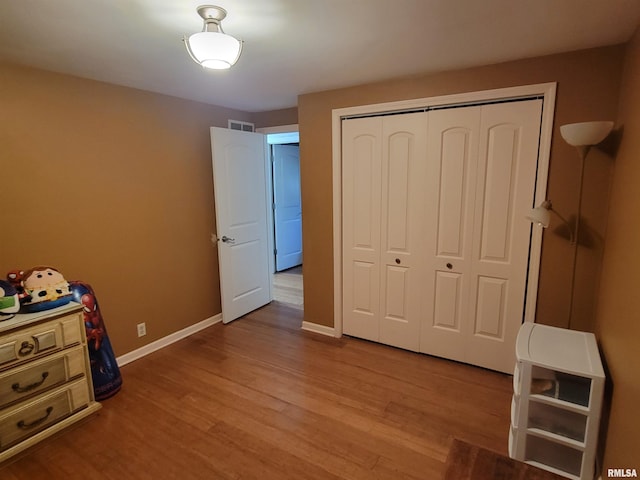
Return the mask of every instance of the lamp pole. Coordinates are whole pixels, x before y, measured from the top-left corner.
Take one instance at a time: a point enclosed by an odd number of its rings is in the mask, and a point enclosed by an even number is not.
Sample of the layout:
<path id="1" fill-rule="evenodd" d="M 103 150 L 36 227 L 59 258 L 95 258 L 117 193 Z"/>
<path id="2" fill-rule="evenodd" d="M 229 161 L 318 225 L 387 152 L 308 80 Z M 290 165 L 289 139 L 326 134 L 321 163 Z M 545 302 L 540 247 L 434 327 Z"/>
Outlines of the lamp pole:
<path id="1" fill-rule="evenodd" d="M 575 288 L 577 264 L 577 258 L 579 243 L 579 234 L 581 213 L 583 188 L 585 169 L 585 160 L 591 146 L 589 145 L 575 147 L 578 151 L 580 160 L 580 173 L 579 190 L 577 211 L 574 229 L 573 240 L 573 253 L 572 272 L 570 298 L 568 321 L 568 328 L 571 329 L 573 310 Z"/>

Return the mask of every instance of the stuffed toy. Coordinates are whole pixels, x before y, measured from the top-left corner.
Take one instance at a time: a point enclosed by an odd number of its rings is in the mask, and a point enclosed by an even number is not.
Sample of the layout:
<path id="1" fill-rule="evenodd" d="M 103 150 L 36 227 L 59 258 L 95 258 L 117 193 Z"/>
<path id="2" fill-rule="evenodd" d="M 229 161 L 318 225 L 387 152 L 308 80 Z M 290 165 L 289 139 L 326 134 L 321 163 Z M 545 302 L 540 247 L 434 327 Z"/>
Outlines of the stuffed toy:
<path id="1" fill-rule="evenodd" d="M 64 278 L 62 274 L 55 268 L 46 266 L 38 266 L 26 271 L 22 274 L 21 283 L 25 295 L 22 301 L 22 310 L 27 313 L 37 312 L 50 309 L 64 305 L 70 302 L 72 297 L 68 282 Z"/>
<path id="2" fill-rule="evenodd" d="M 7 280 L 17 291 L 20 302 L 21 304 L 26 296 L 26 294 L 22 285 L 22 279 L 24 275 L 24 270 L 12 270 L 7 273 Z"/>
<path id="3" fill-rule="evenodd" d="M 15 288 L 11 283 L 0 279 L 0 321 L 12 318 L 20 309 L 20 303 L 17 290 Z"/>
<path id="4" fill-rule="evenodd" d="M 99 401 L 105 400 L 119 391 L 122 385 L 122 378 L 117 363 L 106 329 L 96 296 L 92 288 L 89 284 L 79 281 L 70 281 L 69 283 L 74 301 L 82 305 L 85 326 L 95 398 Z"/>

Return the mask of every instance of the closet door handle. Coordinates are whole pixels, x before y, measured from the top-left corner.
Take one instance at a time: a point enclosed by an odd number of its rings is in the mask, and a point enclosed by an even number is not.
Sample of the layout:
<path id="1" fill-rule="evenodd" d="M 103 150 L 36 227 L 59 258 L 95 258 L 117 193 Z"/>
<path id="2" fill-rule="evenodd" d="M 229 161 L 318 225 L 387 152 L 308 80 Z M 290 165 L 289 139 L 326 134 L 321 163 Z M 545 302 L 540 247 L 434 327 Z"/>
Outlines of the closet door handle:
<path id="1" fill-rule="evenodd" d="M 235 244 L 235 238 L 231 238 L 224 235 L 221 239 L 223 243 Z"/>

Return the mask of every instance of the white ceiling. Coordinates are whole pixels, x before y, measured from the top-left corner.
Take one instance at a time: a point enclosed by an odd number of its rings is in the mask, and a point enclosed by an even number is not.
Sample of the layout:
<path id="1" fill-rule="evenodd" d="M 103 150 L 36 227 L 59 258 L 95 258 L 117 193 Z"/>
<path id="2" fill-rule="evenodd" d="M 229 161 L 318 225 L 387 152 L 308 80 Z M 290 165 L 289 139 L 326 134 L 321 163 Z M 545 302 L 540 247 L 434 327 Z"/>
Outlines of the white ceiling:
<path id="1" fill-rule="evenodd" d="M 235 0 L 211 0 L 229 12 L 222 25 L 226 32 L 244 41 L 244 50 L 237 64 L 228 71 L 206 71 L 189 59 L 181 38 L 202 29 L 202 22 L 195 9 L 207 0 L 0 0 L 0 59 L 39 67 L 45 69 L 248 111 L 264 111 L 295 106 L 299 94 L 378 81 L 396 77 L 455 69 L 624 42 L 628 40 L 638 26 L 640 15 L 640 0 Z"/>

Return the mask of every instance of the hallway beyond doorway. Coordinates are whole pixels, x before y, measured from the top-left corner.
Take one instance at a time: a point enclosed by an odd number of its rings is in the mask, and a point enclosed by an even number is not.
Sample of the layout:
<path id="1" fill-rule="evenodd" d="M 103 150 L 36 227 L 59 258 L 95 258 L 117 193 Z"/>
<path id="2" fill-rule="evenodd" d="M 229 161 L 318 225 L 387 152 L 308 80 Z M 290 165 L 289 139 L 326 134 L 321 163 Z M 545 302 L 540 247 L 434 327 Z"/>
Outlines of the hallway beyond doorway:
<path id="1" fill-rule="evenodd" d="M 273 300 L 288 304 L 294 308 L 303 309 L 303 267 L 302 265 L 280 272 L 275 273 L 273 277 Z"/>

